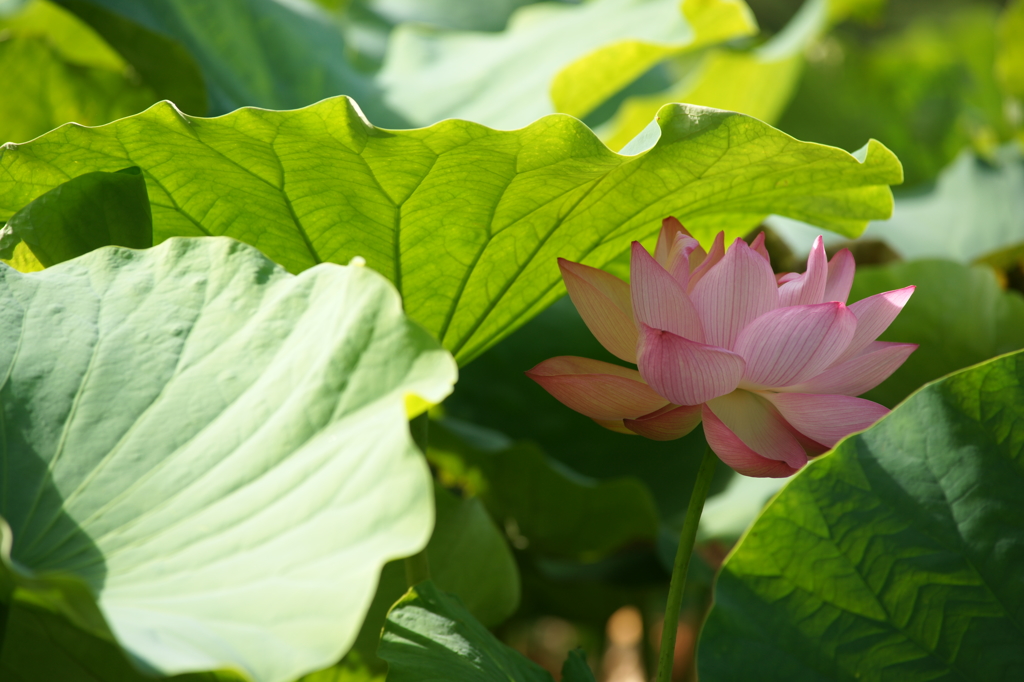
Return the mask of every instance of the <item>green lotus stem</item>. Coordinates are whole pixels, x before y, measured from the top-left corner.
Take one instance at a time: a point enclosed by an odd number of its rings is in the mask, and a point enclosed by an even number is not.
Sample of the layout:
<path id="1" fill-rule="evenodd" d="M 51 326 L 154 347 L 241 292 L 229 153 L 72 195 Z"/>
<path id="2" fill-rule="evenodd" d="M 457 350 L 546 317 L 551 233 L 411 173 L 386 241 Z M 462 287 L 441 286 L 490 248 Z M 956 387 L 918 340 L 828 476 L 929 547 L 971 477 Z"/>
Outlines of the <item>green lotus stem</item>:
<path id="1" fill-rule="evenodd" d="M 410 588 L 431 578 L 429 559 L 426 546 L 421 551 L 405 559 L 405 569 L 407 584 Z M 425 412 L 410 421 L 410 431 L 414 442 L 426 457 L 428 443 L 429 415 Z"/>
<path id="2" fill-rule="evenodd" d="M 676 637 L 685 584 L 689 565 L 700 519 L 713 475 L 717 457 L 709 446 L 705 452 L 698 471 L 684 521 L 674 562 L 663 625 L 656 682 L 671 682 L 673 669 Z"/>

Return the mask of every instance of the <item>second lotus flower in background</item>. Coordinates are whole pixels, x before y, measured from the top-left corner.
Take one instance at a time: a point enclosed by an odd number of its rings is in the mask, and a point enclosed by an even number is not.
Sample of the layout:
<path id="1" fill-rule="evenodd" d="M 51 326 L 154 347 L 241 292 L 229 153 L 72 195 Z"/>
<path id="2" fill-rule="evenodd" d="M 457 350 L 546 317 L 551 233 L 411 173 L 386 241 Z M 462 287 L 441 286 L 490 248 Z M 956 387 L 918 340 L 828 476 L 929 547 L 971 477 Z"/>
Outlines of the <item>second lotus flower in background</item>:
<path id="1" fill-rule="evenodd" d="M 915 287 L 878 294 L 846 306 L 855 270 L 853 255 L 845 248 L 828 261 L 821 236 L 813 244 L 804 273 L 773 274 L 762 233 L 749 245 L 739 238 L 726 250 L 721 232 L 707 253 L 675 218 L 665 219 L 653 257 L 637 242 L 632 243 L 631 284 L 601 270 L 562 259 L 558 260 L 568 293 L 588 327 L 607 350 L 638 370 L 587 358 L 564 356 L 544 361 L 526 373 L 561 402 L 612 430 L 665 441 L 685 436 L 703 421 L 706 439 L 716 454 L 740 474 L 764 477 L 787 477 L 850 433 L 864 429 L 889 412 L 883 405 L 855 397 L 888 378 L 918 346 L 876 341 L 909 299 Z"/>

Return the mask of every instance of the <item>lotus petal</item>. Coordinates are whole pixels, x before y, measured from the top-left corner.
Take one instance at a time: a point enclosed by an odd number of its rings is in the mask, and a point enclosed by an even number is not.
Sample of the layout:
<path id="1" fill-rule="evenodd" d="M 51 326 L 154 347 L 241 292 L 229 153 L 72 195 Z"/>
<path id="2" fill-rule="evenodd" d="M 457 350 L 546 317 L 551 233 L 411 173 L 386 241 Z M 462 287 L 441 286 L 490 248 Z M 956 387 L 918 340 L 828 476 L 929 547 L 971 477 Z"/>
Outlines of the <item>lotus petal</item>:
<path id="1" fill-rule="evenodd" d="M 832 366 L 820 374 L 798 384 L 777 389 L 786 392 L 798 393 L 859 395 L 873 388 L 886 379 L 901 366 L 918 345 L 914 344 L 880 342 L 876 341 L 871 343 L 858 355 L 846 361 Z"/>
<path id="2" fill-rule="evenodd" d="M 668 332 L 641 325 L 640 340 L 638 347 L 638 364 L 640 372 L 651 388 L 671 402 L 680 405 L 696 405 L 734 390 L 742 377 L 745 363 L 738 354 L 713 346 L 698 343 Z"/>
<path id="3" fill-rule="evenodd" d="M 594 422 L 603 427 L 612 431 L 626 435 L 638 435 L 624 426 L 624 419 L 609 420 L 593 419 Z"/>
<path id="4" fill-rule="evenodd" d="M 699 314 L 704 330 L 706 343 L 733 351 L 737 338 L 744 327 L 761 315 L 778 307 L 779 301 L 778 287 L 770 265 L 744 242 L 738 238 L 720 262 L 709 270 L 693 289 L 692 300 Z"/>
<path id="5" fill-rule="evenodd" d="M 832 302 L 776 309 L 759 317 L 745 328 L 736 343 L 736 351 L 746 359 L 747 365 L 744 382 L 757 387 L 780 387 L 798 383 L 819 374 L 832 364 L 843 352 L 853 337 L 857 324 L 856 316 L 841 303 Z"/>
<path id="6" fill-rule="evenodd" d="M 784 462 L 794 469 L 798 469 L 808 462 L 806 452 L 791 432 L 782 416 L 767 400 L 757 394 L 744 390 L 738 390 L 708 401 L 707 406 L 714 415 L 751 450 L 763 457 Z"/>
<path id="7" fill-rule="evenodd" d="M 611 420 L 640 417 L 660 408 L 668 402 L 643 381 L 639 372 L 635 370 L 592 359 L 569 356 L 561 356 L 546 360 L 525 373 L 539 384 L 555 398 L 572 409 L 596 420 Z"/>
<path id="8" fill-rule="evenodd" d="M 613 275 L 602 270 L 559 258 L 558 262 L 568 293 L 584 322 L 597 339 L 610 353 L 627 362 L 636 363 L 637 330 L 633 317 L 629 285 Z"/>
<path id="9" fill-rule="evenodd" d="M 780 306 L 786 306 L 807 305 L 820 303 L 824 300 L 824 296 L 829 268 L 822 237 L 818 236 L 815 240 L 808 257 L 807 268 L 804 273 L 781 284 L 779 288 Z"/>
<path id="10" fill-rule="evenodd" d="M 874 295 L 851 304 L 848 308 L 857 316 L 857 328 L 854 336 L 846 350 L 838 360 L 844 361 L 858 354 L 880 335 L 891 323 L 903 308 L 915 290 L 913 285 L 904 288 Z"/>
<path id="11" fill-rule="evenodd" d="M 698 282 L 706 275 L 708 271 L 722 260 L 725 254 L 724 239 L 724 232 L 719 232 L 714 239 L 710 252 L 705 253 L 702 248 L 694 250 L 691 254 L 691 270 L 686 292 L 691 295 Z"/>
<path id="12" fill-rule="evenodd" d="M 844 248 L 834 255 L 828 264 L 828 272 L 823 302 L 836 301 L 846 304 L 851 289 L 855 272 L 855 261 L 851 252 Z"/>
<path id="13" fill-rule="evenodd" d="M 792 426 L 810 438 L 831 448 L 843 438 L 852 433 L 866 429 L 889 412 L 888 408 L 868 400 L 845 395 L 829 394 L 774 393 L 776 394 L 763 394 Z"/>
<path id="14" fill-rule="evenodd" d="M 650 326 L 700 343 L 704 342 L 704 333 L 696 309 L 680 283 L 653 258 L 639 242 L 633 242 L 631 265 L 631 287 L 633 312 L 637 324 Z"/>
<path id="15" fill-rule="evenodd" d="M 704 426 L 704 433 L 709 445 L 722 461 L 739 473 L 747 476 L 781 478 L 793 475 L 798 469 L 790 466 L 785 462 L 765 458 L 753 451 L 710 410 L 706 404 L 702 408 L 702 419 Z"/>
<path id="16" fill-rule="evenodd" d="M 770 256 L 765 245 L 765 232 L 760 232 L 750 244 L 751 249 L 763 257 L 766 261 L 770 263 Z"/>
<path id="17" fill-rule="evenodd" d="M 650 439 L 660 441 L 666 441 L 680 438 L 690 433 L 701 421 L 702 405 L 680 406 L 669 404 L 659 410 L 638 419 L 627 419 L 623 421 L 624 426 L 633 432 Z"/>

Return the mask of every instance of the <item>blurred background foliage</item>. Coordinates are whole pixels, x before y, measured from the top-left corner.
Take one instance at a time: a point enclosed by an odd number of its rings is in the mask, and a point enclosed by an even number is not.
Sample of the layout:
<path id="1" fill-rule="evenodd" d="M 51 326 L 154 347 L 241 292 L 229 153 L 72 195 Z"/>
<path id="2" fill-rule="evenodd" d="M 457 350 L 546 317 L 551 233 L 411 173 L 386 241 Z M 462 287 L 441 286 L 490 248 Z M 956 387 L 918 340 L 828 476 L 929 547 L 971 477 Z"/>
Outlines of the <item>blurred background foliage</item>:
<path id="1" fill-rule="evenodd" d="M 874 224 L 853 244 L 828 235 L 829 249 L 850 246 L 859 260 L 852 300 L 914 283 L 918 291 L 883 339 L 922 344 L 904 367 L 867 396 L 892 407 L 926 382 L 1024 345 L 1024 3 L 989 0 L 696 0 L 592 0 L 586 3 L 515 0 L 221 0 L 214 4 L 197 0 L 0 0 L 0 141 L 24 142 L 67 122 L 96 126 L 140 111 L 165 98 L 192 115 L 220 115 L 242 106 L 297 108 L 340 93 L 353 96 L 371 122 L 382 127 L 415 127 L 453 116 L 511 129 L 542 115 L 565 110 L 581 118 L 616 151 L 637 136 L 664 103 L 677 101 L 735 110 L 761 118 L 796 138 L 854 150 L 876 137 L 898 155 L 906 172 L 892 220 Z M 624 680 L 650 666 L 679 523 L 705 441 L 700 431 L 665 444 L 613 433 L 564 408 L 522 373 L 548 356 L 577 355 L 615 361 L 592 337 L 568 300 L 564 298 L 462 370 L 455 394 L 433 413 L 429 458 L 437 478 L 438 523 L 433 540 L 436 584 L 459 595 L 475 616 L 557 677 L 568 650 L 582 645 L 602 679 Z M 692 645 L 709 600 L 713 571 L 780 482 L 731 479 L 731 470 L 719 467 L 703 527 L 699 561 L 692 567 L 676 680 L 692 679 Z M 388 566 L 357 647 L 338 667 L 306 677 L 307 682 L 375 679 L 384 669 L 375 647 L 387 610 L 405 589 L 399 563 Z M 769 246 L 776 269 L 798 271 L 816 229 L 771 217 Z"/>

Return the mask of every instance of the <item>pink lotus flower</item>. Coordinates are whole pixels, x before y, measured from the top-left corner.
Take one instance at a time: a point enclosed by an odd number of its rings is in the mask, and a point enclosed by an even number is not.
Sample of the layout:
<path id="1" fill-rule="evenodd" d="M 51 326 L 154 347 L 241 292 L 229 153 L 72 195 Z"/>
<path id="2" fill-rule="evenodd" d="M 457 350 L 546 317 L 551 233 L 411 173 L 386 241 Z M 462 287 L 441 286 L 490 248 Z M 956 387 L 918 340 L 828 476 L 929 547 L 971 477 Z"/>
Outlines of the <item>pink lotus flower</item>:
<path id="1" fill-rule="evenodd" d="M 653 257 L 637 241 L 632 244 L 631 285 L 602 270 L 560 259 L 559 264 L 568 293 L 594 336 L 616 357 L 639 366 L 637 370 L 587 358 L 564 356 L 544 361 L 526 373 L 561 402 L 611 430 L 665 441 L 685 436 L 703 421 L 705 437 L 715 453 L 738 473 L 760 477 L 787 477 L 850 433 L 866 428 L 888 412 L 884 406 L 856 397 L 888 378 L 918 345 L 875 341 L 910 299 L 914 286 L 873 296 L 846 306 L 856 266 L 852 254 L 844 248 L 828 262 L 821 237 L 816 238 L 804 273 L 773 274 L 762 233 L 750 246 L 738 238 L 726 252 L 721 232 L 707 253 L 675 218 L 667 218 Z"/>

